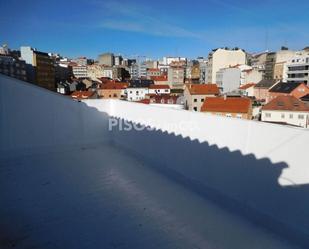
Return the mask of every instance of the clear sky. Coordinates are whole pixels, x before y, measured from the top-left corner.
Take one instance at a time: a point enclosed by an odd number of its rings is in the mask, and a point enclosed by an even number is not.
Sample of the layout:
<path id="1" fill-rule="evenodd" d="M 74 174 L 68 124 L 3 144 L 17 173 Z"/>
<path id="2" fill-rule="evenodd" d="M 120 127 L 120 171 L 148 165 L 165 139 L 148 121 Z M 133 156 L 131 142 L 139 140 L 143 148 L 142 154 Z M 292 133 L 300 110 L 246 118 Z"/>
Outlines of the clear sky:
<path id="1" fill-rule="evenodd" d="M 287 46 L 293 49 L 301 49 L 309 44 L 309 0 L 296 0 L 292 1 L 282 0 L 255 1 L 247 0 L 184 0 L 157 0 L 153 1 L 139 0 L 61 0 L 0 0 L 0 43 L 8 43 L 11 48 L 18 48 L 22 45 L 29 45 L 43 51 L 60 53 L 65 56 L 73 57 L 82 55 L 94 58 L 100 53 L 109 51 L 127 56 L 137 55 L 156 58 L 166 55 L 186 56 L 192 58 L 199 56 L 206 56 L 211 49 L 218 47 L 240 47 L 252 52 L 258 52 L 266 49 L 277 50 L 283 45 Z"/>

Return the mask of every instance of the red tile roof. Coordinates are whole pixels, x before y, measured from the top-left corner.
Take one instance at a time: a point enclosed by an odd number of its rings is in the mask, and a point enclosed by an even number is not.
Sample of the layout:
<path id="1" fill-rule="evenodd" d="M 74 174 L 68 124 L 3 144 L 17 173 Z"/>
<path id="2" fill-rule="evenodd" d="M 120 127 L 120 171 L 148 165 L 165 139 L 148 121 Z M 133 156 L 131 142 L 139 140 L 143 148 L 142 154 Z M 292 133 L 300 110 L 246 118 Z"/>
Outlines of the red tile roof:
<path id="1" fill-rule="evenodd" d="M 153 72 L 160 72 L 160 69 L 156 68 L 149 68 L 146 70 Z"/>
<path id="2" fill-rule="evenodd" d="M 151 84 L 150 86 L 149 84 L 149 89 L 170 89 L 169 85 L 157 85 Z"/>
<path id="3" fill-rule="evenodd" d="M 86 99 L 91 97 L 96 93 L 92 91 L 74 91 L 71 95 L 72 98 L 81 99 Z"/>
<path id="4" fill-rule="evenodd" d="M 150 104 L 150 99 L 143 99 L 135 102 L 145 104 Z"/>
<path id="5" fill-rule="evenodd" d="M 239 89 L 244 90 L 245 90 L 256 85 L 255 83 L 250 83 L 243 85 L 239 87 Z"/>
<path id="6" fill-rule="evenodd" d="M 309 106 L 304 103 L 293 96 L 283 96 L 283 95 L 277 97 L 262 107 L 262 110 L 277 110 L 296 111 L 300 111 L 309 112 Z"/>
<path id="7" fill-rule="evenodd" d="M 167 81 L 168 80 L 167 75 L 162 75 L 160 76 L 151 76 L 150 79 L 154 81 Z"/>
<path id="8" fill-rule="evenodd" d="M 102 84 L 100 87 L 100 89 L 126 89 L 129 85 L 129 83 L 123 82 L 107 82 L 109 83 Z"/>
<path id="9" fill-rule="evenodd" d="M 155 95 L 157 94 L 148 94 L 145 96 L 150 97 L 136 102 L 140 103 L 149 104 L 153 103 L 156 104 L 176 104 L 178 97 L 176 96 L 172 96 L 169 94 Z"/>
<path id="10" fill-rule="evenodd" d="M 212 97 L 205 99 L 205 100 L 201 108 L 201 112 L 216 112 L 237 113 L 248 113 L 251 107 L 251 100 L 247 98 L 231 97 L 223 98 L 225 97 Z"/>
<path id="11" fill-rule="evenodd" d="M 218 95 L 219 93 L 219 89 L 216 84 L 188 84 L 187 87 L 191 95 Z"/>

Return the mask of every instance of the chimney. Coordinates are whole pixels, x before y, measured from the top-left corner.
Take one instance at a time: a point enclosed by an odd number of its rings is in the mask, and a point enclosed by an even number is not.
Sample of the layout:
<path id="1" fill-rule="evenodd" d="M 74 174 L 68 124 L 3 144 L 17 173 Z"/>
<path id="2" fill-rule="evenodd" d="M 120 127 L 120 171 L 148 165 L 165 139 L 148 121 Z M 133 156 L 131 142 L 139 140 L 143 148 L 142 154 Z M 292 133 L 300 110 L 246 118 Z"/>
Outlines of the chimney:
<path id="1" fill-rule="evenodd" d="M 227 95 L 225 93 L 224 95 L 224 100 L 228 99 L 227 98 Z"/>

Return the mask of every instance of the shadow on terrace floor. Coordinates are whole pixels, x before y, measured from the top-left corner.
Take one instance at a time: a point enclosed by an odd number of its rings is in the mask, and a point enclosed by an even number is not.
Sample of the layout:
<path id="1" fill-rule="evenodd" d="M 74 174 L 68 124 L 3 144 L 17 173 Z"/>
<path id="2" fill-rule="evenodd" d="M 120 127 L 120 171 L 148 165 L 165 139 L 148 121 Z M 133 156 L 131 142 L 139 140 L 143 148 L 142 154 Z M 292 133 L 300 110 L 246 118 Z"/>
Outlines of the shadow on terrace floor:
<path id="1" fill-rule="evenodd" d="M 283 162 L 274 164 L 267 158 L 258 160 L 253 154 L 242 155 L 240 151 L 231 151 L 227 148 L 219 148 L 215 145 L 210 145 L 206 142 L 192 141 L 189 137 L 185 138 L 157 130 L 144 129 L 140 131 L 135 130 L 127 131 L 117 131 L 117 126 L 113 131 L 115 145 L 120 146 L 136 156 L 148 162 L 153 168 L 189 189 L 205 197 L 209 198 L 232 211 L 248 218 L 253 222 L 274 231 L 282 236 L 298 243 L 307 248 L 309 247 L 309 197 L 309 185 L 302 185 L 283 187 L 277 182 L 283 170 L 289 166 Z M 121 118 L 118 122 L 125 122 Z"/>

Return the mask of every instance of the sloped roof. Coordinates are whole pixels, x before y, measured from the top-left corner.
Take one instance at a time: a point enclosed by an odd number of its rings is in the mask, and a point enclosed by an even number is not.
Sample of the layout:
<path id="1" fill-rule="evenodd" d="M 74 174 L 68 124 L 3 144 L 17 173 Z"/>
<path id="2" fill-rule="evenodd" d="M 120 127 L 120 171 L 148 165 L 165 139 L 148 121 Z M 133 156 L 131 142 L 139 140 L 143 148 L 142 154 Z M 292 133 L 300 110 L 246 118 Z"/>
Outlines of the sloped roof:
<path id="1" fill-rule="evenodd" d="M 308 106 L 304 103 L 293 96 L 279 96 L 274 99 L 262 107 L 262 110 L 277 110 L 296 111 L 302 111 L 309 112 L 309 106 Z"/>
<path id="2" fill-rule="evenodd" d="M 153 84 L 149 86 L 149 89 L 170 89 L 169 85 L 157 85 Z"/>
<path id="3" fill-rule="evenodd" d="M 157 81 L 167 81 L 168 80 L 167 75 L 162 75 L 160 76 L 153 76 L 149 77 L 152 79 L 150 80 Z"/>
<path id="4" fill-rule="evenodd" d="M 107 89 L 105 90 L 112 89 L 126 89 L 129 85 L 129 83 L 123 82 L 109 82 L 104 84 L 103 84 L 99 87 L 102 89 Z"/>
<path id="5" fill-rule="evenodd" d="M 275 83 L 277 81 L 273 80 L 268 80 L 264 79 L 262 80 L 255 85 L 255 88 L 268 88 L 272 87 Z"/>
<path id="6" fill-rule="evenodd" d="M 207 98 L 204 102 L 201 108 L 201 112 L 217 112 L 238 113 L 248 113 L 249 110 L 251 106 L 251 101 L 249 98 L 229 97 L 225 99 L 224 97 L 213 97 L 211 98 Z"/>
<path id="7" fill-rule="evenodd" d="M 96 93 L 93 91 L 74 91 L 71 95 L 72 98 L 82 99 L 86 99 L 93 96 Z"/>
<path id="8" fill-rule="evenodd" d="M 295 89 L 302 84 L 304 83 L 288 83 L 280 82 L 276 84 L 269 90 L 269 92 L 280 93 L 290 93 Z"/>
<path id="9" fill-rule="evenodd" d="M 191 95 L 215 95 L 219 94 L 219 89 L 216 84 L 188 84 L 187 87 Z"/>
<path id="10" fill-rule="evenodd" d="M 300 100 L 305 101 L 309 101 L 309 94 L 306 95 L 300 98 Z"/>
<path id="11" fill-rule="evenodd" d="M 244 90 L 245 90 L 251 87 L 257 85 L 254 83 L 249 83 L 244 85 L 243 85 L 239 87 L 239 89 Z"/>

